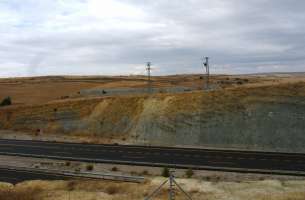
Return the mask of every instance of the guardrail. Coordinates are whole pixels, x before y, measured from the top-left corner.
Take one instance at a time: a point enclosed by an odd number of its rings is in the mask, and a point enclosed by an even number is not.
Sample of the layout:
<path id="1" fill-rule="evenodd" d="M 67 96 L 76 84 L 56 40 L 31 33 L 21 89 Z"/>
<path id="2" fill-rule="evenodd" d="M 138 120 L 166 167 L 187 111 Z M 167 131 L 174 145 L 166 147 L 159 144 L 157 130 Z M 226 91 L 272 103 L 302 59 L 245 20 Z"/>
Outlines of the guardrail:
<path id="1" fill-rule="evenodd" d="M 80 178 L 95 179 L 111 180 L 118 181 L 130 182 L 141 183 L 145 181 L 144 177 L 136 176 L 119 175 L 117 174 L 106 173 L 80 172 L 75 172 L 67 170 L 59 170 L 41 169 L 26 167 L 16 167 L 1 165 L 0 168 L 5 169 L 20 171 L 32 172 L 44 174 L 60 176 Z"/>
<path id="2" fill-rule="evenodd" d="M 0 155 L 17 156 L 29 157 L 40 158 L 46 158 L 60 160 L 65 160 L 85 162 L 108 163 L 113 164 L 130 165 L 141 166 L 160 167 L 179 168 L 184 169 L 188 169 L 190 168 L 196 170 L 208 170 L 228 172 L 249 173 L 270 174 L 277 175 L 300 176 L 305 176 L 305 172 L 303 171 L 276 170 L 256 169 L 239 168 L 229 167 L 217 167 L 202 165 L 177 164 L 161 163 L 152 162 L 132 161 L 115 160 L 101 159 L 78 158 L 63 156 L 64 157 L 31 154 L 15 153 L 0 152 Z"/>

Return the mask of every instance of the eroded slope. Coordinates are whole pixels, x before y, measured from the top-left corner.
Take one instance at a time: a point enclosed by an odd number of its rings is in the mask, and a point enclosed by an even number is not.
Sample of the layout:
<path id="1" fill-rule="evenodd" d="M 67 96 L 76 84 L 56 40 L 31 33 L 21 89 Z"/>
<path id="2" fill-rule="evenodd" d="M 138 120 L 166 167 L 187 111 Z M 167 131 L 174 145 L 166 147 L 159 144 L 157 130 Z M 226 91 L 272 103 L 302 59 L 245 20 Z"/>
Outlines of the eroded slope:
<path id="1" fill-rule="evenodd" d="M 167 94 L 120 96 L 113 97 L 64 100 L 33 106 L 24 106 L 1 108 L 0 113 L 0 129 L 7 129 L 31 132 L 38 134 L 53 134 L 85 136 L 99 139 L 124 141 L 130 143 L 162 145 L 182 145 L 227 148 L 236 148 L 262 150 L 305 152 L 305 137 L 304 133 L 305 127 L 305 83 L 301 82 L 262 86 L 230 88 L 207 92 L 200 91 L 177 94 Z"/>

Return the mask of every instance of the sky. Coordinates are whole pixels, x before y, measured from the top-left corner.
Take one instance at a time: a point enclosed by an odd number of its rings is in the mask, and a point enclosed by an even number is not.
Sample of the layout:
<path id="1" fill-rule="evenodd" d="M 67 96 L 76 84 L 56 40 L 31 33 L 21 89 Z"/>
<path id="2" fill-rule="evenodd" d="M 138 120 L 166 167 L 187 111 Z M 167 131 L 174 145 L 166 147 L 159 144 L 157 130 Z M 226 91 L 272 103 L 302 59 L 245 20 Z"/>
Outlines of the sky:
<path id="1" fill-rule="evenodd" d="M 134 75 L 145 74 L 145 62 L 152 61 L 153 75 L 203 73 L 202 60 L 203 56 L 210 56 L 210 73 L 225 74 L 237 74 L 275 72 L 292 72 L 305 71 L 305 1 L 295 0 L 157 0 L 0 0 L 0 77 L 34 76 L 47 75 Z"/>

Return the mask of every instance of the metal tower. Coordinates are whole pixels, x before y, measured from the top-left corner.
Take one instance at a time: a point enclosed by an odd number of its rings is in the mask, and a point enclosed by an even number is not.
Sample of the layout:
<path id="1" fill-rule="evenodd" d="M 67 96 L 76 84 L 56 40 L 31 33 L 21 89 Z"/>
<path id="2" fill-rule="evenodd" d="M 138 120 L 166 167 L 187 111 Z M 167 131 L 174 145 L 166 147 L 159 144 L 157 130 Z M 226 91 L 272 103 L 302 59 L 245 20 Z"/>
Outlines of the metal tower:
<path id="1" fill-rule="evenodd" d="M 159 193 L 161 189 L 165 184 L 169 182 L 169 197 L 168 195 L 169 200 L 175 200 L 176 193 L 175 186 L 183 193 L 188 200 L 192 200 L 191 196 L 183 190 L 181 186 L 175 181 L 174 172 L 175 171 L 170 170 L 169 179 L 165 181 L 156 189 L 147 197 L 146 196 L 145 200 L 150 200 Z"/>
<path id="2" fill-rule="evenodd" d="M 209 78 L 210 74 L 209 67 L 209 57 L 205 57 L 204 59 L 203 66 L 205 68 L 206 76 L 206 82 L 205 89 L 208 90 L 209 90 Z"/>
<path id="3" fill-rule="evenodd" d="M 151 93 L 152 91 L 151 75 L 151 70 L 152 70 L 151 66 L 151 62 L 147 62 L 146 68 L 148 75 L 147 73 L 148 77 L 148 86 L 147 84 L 148 89 L 148 93 Z"/>

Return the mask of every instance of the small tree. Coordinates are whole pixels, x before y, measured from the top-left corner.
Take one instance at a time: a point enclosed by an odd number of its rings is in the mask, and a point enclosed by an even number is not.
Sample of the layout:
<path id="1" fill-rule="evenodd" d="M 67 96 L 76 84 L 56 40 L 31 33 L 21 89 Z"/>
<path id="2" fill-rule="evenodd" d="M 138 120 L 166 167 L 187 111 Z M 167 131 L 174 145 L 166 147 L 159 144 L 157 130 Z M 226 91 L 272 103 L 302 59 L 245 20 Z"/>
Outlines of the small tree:
<path id="1" fill-rule="evenodd" d="M 7 106 L 12 104 L 11 98 L 9 97 L 5 97 L 7 98 L 4 98 L 0 104 L 0 106 Z"/>
<path id="2" fill-rule="evenodd" d="M 169 174 L 169 169 L 166 167 L 165 166 L 162 170 L 162 174 L 160 174 L 164 177 L 169 177 L 170 173 Z"/>

